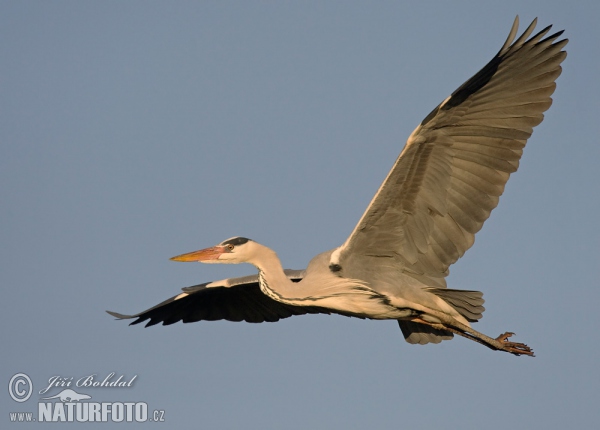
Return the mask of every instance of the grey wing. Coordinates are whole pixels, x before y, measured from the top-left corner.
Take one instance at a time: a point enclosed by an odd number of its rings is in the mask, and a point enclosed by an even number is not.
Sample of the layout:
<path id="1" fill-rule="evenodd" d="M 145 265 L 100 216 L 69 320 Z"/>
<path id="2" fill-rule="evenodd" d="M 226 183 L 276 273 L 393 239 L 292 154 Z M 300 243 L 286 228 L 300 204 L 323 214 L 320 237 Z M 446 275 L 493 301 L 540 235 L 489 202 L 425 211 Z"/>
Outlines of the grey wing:
<path id="1" fill-rule="evenodd" d="M 370 256 L 387 257 L 407 274 L 431 286 L 444 287 L 449 266 L 458 260 L 474 243 L 474 237 L 497 204 L 511 173 L 517 170 L 522 151 L 535 126 L 543 120 L 543 114 L 551 105 L 556 80 L 561 72 L 560 64 L 567 55 L 562 49 L 568 41 L 558 39 L 562 31 L 546 37 L 550 26 L 531 37 L 536 19 L 513 44 L 518 28 L 518 16 L 505 43 L 496 56 L 480 71 L 431 112 L 413 132 L 395 164 L 347 241 L 333 254 L 332 264 L 357 263 L 356 258 L 361 259 L 364 267 Z"/>
<path id="2" fill-rule="evenodd" d="M 293 306 L 278 302 L 263 294 L 259 286 L 257 275 L 235 278 L 183 288 L 183 293 L 168 299 L 149 309 L 134 315 L 127 315 L 106 311 L 111 315 L 120 319 L 137 319 L 130 324 L 136 324 L 149 320 L 146 327 L 160 323 L 168 325 L 181 321 L 185 323 L 203 320 L 213 321 L 217 320 L 244 321 L 257 323 L 264 322 L 273 322 L 296 315 L 323 313 L 330 313 L 325 309 L 317 307 Z M 304 271 L 298 270 L 286 270 L 287 277 L 296 282 L 302 279 Z"/>

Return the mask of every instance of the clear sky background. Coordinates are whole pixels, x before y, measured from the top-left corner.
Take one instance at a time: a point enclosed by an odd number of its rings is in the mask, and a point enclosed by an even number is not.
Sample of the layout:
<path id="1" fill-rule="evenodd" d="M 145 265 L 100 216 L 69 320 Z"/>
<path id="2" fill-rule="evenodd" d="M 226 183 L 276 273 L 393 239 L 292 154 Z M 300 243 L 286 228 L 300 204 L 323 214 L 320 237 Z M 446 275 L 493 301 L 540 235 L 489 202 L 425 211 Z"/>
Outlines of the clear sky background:
<path id="1" fill-rule="evenodd" d="M 262 2 L 0 1 L 0 328 L 1 362 L 0 427 L 25 428 L 8 422 L 8 412 L 37 410 L 38 393 L 52 376 L 138 375 L 133 388 L 82 390 L 98 401 L 145 401 L 151 409 L 165 409 L 166 424 L 143 425 L 157 428 L 250 429 L 362 429 L 371 428 L 552 429 L 596 427 L 600 418 L 599 280 L 600 144 L 600 2 L 592 1 Z M 337 316 L 304 316 L 266 324 L 212 322 L 143 328 L 112 319 L 105 309 L 132 314 L 154 305 L 192 284 L 256 272 L 252 266 L 214 266 L 170 262 L 169 257 L 212 245 L 239 234 L 275 248 L 286 268 L 304 268 L 313 255 L 341 244 L 348 236 L 416 125 L 440 102 L 491 59 L 504 42 L 516 14 L 520 14 L 522 30 L 537 15 L 540 29 L 551 23 L 571 40 L 552 107 L 529 141 L 519 169 L 470 251 L 451 270 L 450 287 L 485 291 L 487 312 L 475 328 L 492 336 L 512 330 L 538 354 L 535 359 L 496 352 L 461 338 L 437 345 L 417 346 L 406 344 L 395 321 L 365 321 Z M 6 390 L 10 377 L 20 371 L 30 375 L 35 392 L 27 403 L 15 403 Z"/>

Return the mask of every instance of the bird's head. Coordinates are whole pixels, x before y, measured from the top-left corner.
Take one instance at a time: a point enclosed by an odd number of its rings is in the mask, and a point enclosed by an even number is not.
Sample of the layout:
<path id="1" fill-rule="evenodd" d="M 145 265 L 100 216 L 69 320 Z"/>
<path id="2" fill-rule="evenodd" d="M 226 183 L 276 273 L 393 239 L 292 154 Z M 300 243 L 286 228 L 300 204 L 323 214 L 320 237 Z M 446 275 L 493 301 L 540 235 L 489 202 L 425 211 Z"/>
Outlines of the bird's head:
<path id="1" fill-rule="evenodd" d="M 261 245 L 245 237 L 233 237 L 222 242 L 215 246 L 173 257 L 170 260 L 184 262 L 198 262 L 216 264 L 226 264 L 251 263 Z"/>

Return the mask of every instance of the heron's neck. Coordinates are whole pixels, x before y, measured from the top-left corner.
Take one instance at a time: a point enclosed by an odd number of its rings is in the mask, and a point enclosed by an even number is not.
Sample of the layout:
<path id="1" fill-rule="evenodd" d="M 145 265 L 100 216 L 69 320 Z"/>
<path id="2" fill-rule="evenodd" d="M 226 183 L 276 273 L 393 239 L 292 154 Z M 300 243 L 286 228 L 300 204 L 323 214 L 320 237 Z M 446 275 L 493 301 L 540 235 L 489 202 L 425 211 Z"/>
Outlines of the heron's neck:
<path id="1" fill-rule="evenodd" d="M 277 300 L 280 300 L 285 297 L 294 297 L 291 294 L 294 284 L 285 274 L 280 261 L 276 253 L 270 249 L 265 247 L 259 258 L 254 259 L 251 263 L 259 269 L 259 277 L 261 290 L 266 294 Z"/>

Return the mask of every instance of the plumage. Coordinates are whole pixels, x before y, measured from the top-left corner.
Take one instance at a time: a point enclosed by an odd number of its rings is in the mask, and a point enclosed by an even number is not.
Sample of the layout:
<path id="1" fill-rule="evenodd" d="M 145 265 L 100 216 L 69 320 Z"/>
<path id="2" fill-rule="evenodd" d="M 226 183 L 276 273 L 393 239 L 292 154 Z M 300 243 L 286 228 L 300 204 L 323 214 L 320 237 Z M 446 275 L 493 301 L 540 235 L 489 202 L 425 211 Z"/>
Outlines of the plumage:
<path id="1" fill-rule="evenodd" d="M 525 144 L 551 104 L 565 52 L 566 39 L 559 40 L 562 31 L 549 35 L 550 25 L 534 35 L 535 19 L 517 40 L 518 16 L 506 41 L 498 53 L 479 71 L 430 112 L 412 133 L 391 170 L 347 240 L 339 247 L 316 256 L 304 271 L 284 271 L 274 251 L 247 238 L 231 238 L 213 247 L 175 257 L 175 261 L 198 261 L 208 263 L 251 263 L 258 269 L 259 274 L 185 288 L 183 293 L 136 315 L 110 314 L 118 318 L 136 318 L 133 324 L 148 320 L 148 325 L 221 319 L 252 322 L 275 321 L 295 315 L 322 313 L 376 319 L 396 319 L 407 342 L 416 344 L 437 343 L 458 334 L 495 350 L 502 350 L 517 355 L 534 355 L 525 344 L 509 342 L 510 333 L 491 338 L 472 329 L 471 324 L 482 317 L 484 300 L 481 292 L 445 288 L 450 267 L 473 245 L 475 236 L 498 203 L 510 174 L 517 171 Z"/>
<path id="2" fill-rule="evenodd" d="M 178 295 L 170 298 L 147 310 L 135 315 L 124 315 L 114 312 L 108 312 L 118 318 L 137 318 L 130 324 L 134 325 L 148 320 L 146 327 L 161 323 L 169 325 L 179 321 L 188 322 L 194 322 L 204 320 L 214 320 L 243 321 L 256 323 L 265 322 L 273 322 L 295 315 L 299 315 L 319 313 L 329 313 L 328 310 L 315 307 L 287 305 L 273 300 L 261 292 L 258 281 L 258 274 L 244 277 L 230 279 L 183 288 L 185 295 Z M 301 281 L 303 271 L 286 271 L 289 277 L 294 282 Z"/>

